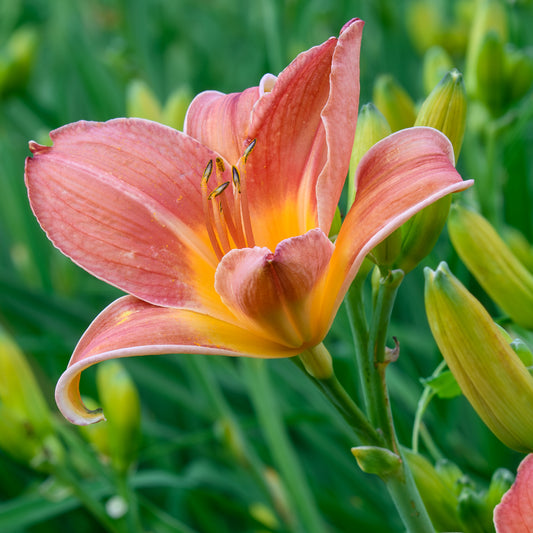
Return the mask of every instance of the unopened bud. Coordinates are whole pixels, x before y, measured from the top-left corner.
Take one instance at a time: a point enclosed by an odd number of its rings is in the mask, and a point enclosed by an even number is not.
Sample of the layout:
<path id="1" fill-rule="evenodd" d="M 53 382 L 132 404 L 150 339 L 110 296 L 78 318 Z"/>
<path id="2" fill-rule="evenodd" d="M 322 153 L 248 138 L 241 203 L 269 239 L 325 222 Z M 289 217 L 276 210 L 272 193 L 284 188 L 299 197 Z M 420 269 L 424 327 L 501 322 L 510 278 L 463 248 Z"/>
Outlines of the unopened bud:
<path id="1" fill-rule="evenodd" d="M 476 81 L 476 89 L 475 96 L 482 102 L 495 114 L 499 113 L 504 103 L 506 83 L 505 66 L 503 43 L 495 32 L 490 32 L 485 37 L 480 48 L 475 71 Z"/>
<path id="2" fill-rule="evenodd" d="M 389 135 L 392 131 L 387 121 L 382 113 L 378 110 L 374 104 L 368 103 L 362 107 L 359 113 L 354 140 L 350 164 L 348 188 L 348 208 L 352 205 L 356 193 L 354 180 L 356 169 L 361 159 L 372 146 L 382 139 Z"/>
<path id="3" fill-rule="evenodd" d="M 453 64 L 451 58 L 446 50 L 440 46 L 433 46 L 424 54 L 423 75 L 423 82 L 425 94 L 429 94 L 446 74 L 453 69 Z"/>
<path id="4" fill-rule="evenodd" d="M 377 80 L 374 87 L 373 95 L 373 99 L 376 106 L 385 117 L 393 132 L 409 127 L 413 126 L 416 118 L 416 112 L 414 102 L 405 90 L 398 83 L 391 75 L 381 75 Z"/>
<path id="5" fill-rule="evenodd" d="M 461 73 L 457 70 L 453 69 L 444 76 L 440 82 L 433 90 L 423 103 L 418 114 L 415 122 L 415 126 L 428 126 L 437 129 L 445 134 L 452 144 L 454 150 L 455 160 L 457 161 L 463 140 L 466 123 L 466 93 Z"/>
<path id="6" fill-rule="evenodd" d="M 492 520 L 491 513 L 488 511 L 485 500 L 482 494 L 469 488 L 465 488 L 460 495 L 458 502 L 458 513 L 463 527 L 459 530 L 465 533 L 483 533 L 491 530 Z"/>
<path id="7" fill-rule="evenodd" d="M 425 506 L 429 514 L 434 527 L 438 531 L 460 531 L 460 524 L 457 509 L 457 494 L 455 488 L 455 482 L 446 477 L 441 476 L 434 466 L 423 456 L 408 450 L 404 450 L 404 455 L 412 472 L 416 484 Z"/>
<path id="8" fill-rule="evenodd" d="M 192 100 L 193 96 L 189 90 L 185 88 L 179 88 L 170 94 L 165 104 L 162 114 L 162 122 L 167 125 L 175 129 L 182 131 L 187 110 Z"/>
<path id="9" fill-rule="evenodd" d="M 126 112 L 128 117 L 134 117 L 146 119 L 158 122 L 162 122 L 162 110 L 161 105 L 154 93 L 144 81 L 140 80 L 133 80 L 129 85 L 127 89 L 126 100 Z"/>
<path id="10" fill-rule="evenodd" d="M 533 450 L 533 419 L 529 413 L 533 402 L 533 378 L 522 362 L 509 345 L 508 341 L 483 307 L 451 273 L 445 263 L 441 263 L 435 272 L 426 267 L 425 305 L 428 319 L 433 335 L 442 354 L 467 399 L 485 423 L 500 440 L 510 448 L 523 452 Z"/>
<path id="11" fill-rule="evenodd" d="M 373 446 L 361 446 L 350 449 L 356 459 L 359 466 L 363 472 L 377 475 L 383 478 L 395 474 L 401 470 L 402 461 L 400 456 L 389 450 L 384 448 Z"/>
<path id="12" fill-rule="evenodd" d="M 120 361 L 112 360 L 100 364 L 97 369 L 97 384 L 100 400 L 106 415 L 109 438 L 109 452 L 111 463 L 118 472 L 125 472 L 136 459 L 140 436 L 140 403 L 137 390 L 133 382 Z"/>
<path id="13" fill-rule="evenodd" d="M 310 375 L 316 379 L 321 380 L 325 380 L 331 378 L 333 375 L 333 369 L 332 358 L 329 352 L 322 343 L 320 343 L 314 347 L 306 350 L 299 355 L 300 360 L 308 373 Z"/>
<path id="14" fill-rule="evenodd" d="M 533 274 L 529 272 L 515 256 L 487 220 L 475 212 L 455 205 L 450 214 L 448 225 L 449 234 L 453 245 L 461 259 L 487 293 L 496 303 L 515 323 L 529 329 L 533 329 Z"/>
<path id="15" fill-rule="evenodd" d="M 507 84 L 507 99 L 512 103 L 522 98 L 529 90 L 533 82 L 533 58 L 530 50 L 528 54 L 522 50 L 518 50 L 508 45 L 505 49 L 505 69 Z"/>

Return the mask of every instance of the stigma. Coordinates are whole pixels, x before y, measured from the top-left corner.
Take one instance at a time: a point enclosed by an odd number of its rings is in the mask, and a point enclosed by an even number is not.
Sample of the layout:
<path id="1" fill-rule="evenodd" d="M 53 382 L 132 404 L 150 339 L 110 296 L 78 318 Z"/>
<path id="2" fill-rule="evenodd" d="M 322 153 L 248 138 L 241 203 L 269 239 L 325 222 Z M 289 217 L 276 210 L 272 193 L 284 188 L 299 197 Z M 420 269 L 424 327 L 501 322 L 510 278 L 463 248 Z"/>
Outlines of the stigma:
<path id="1" fill-rule="evenodd" d="M 212 247 L 219 261 L 232 249 L 251 247 L 255 246 L 246 188 L 246 162 L 256 143 L 255 139 L 250 142 L 237 164 L 231 168 L 231 181 L 223 181 L 225 166 L 224 161 L 219 157 L 208 162 L 203 173 L 201 183 L 202 202 L 206 227 Z M 210 182 L 214 169 L 216 178 Z"/>

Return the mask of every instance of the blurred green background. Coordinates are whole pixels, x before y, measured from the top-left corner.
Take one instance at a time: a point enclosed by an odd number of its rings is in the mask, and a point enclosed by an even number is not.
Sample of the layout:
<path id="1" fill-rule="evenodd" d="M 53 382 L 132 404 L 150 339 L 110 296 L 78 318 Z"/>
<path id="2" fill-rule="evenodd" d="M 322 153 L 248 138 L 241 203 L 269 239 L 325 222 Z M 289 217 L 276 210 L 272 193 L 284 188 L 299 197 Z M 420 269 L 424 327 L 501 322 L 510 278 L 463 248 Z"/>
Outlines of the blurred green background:
<path id="1" fill-rule="evenodd" d="M 117 468 L 94 443 L 98 440 L 63 421 L 53 401 L 53 389 L 76 343 L 95 315 L 121 293 L 83 272 L 53 248 L 31 214 L 22 174 L 29 139 L 45 142 L 49 131 L 79 119 L 104 120 L 126 115 L 139 104 L 139 86 L 163 105 L 176 90 L 191 95 L 210 88 L 232 93 L 257 84 L 264 72 L 280 72 L 298 53 L 335 35 L 352 16 L 365 19 L 361 58 L 361 105 L 371 100 L 374 84 L 380 74 L 392 74 L 417 103 L 427 95 L 423 81 L 423 58 L 430 45 L 442 45 L 462 72 L 476 1 L 260 0 L 256 2 L 220 0 L 0 0 L 0 326 L 25 353 L 50 408 L 62 468 L 31 464 L 0 448 L 0 532 L 94 531 L 301 532 L 316 532 L 402 531 L 399 519 L 380 481 L 360 472 L 349 450 L 355 443 L 344 423 L 290 361 L 257 362 L 181 355 L 123 360 L 123 365 L 139 390 L 141 432 L 131 437 L 133 464 Z M 519 97 L 469 118 L 467 136 L 458 166 L 464 177 L 486 182 L 492 175 L 494 207 L 486 212 L 500 228 L 512 228 L 533 242 L 531 89 Z M 422 270 L 410 272 L 400 291 L 391 331 L 401 342 L 401 359 L 390 369 L 389 382 L 400 442 L 409 446 L 415 409 L 423 388 L 419 378 L 429 376 L 441 360 L 424 317 Z M 521 456 L 506 449 L 483 425 L 464 398 L 432 401 L 425 419 L 428 434 L 421 449 L 433 460 L 441 455 L 455 462 L 481 491 L 499 466 L 515 470 Z M 349 329 L 342 309 L 327 340 L 344 385 L 355 392 L 358 377 L 353 367 Z M 526 52 L 533 43 L 531 2 L 501 2 L 508 16 L 508 42 Z M 425 263 L 433 268 L 444 259 L 497 318 L 498 312 L 454 255 L 445 233 Z M 487 124 L 501 124 L 505 126 L 488 154 L 483 130 Z M 81 385 L 85 395 L 97 398 L 95 371 L 89 370 Z M 94 504 L 117 518 L 110 527 Z M 0 431 L 10 432 L 9 424 L 0 425 Z M 134 404 L 124 402 L 125 412 Z"/>

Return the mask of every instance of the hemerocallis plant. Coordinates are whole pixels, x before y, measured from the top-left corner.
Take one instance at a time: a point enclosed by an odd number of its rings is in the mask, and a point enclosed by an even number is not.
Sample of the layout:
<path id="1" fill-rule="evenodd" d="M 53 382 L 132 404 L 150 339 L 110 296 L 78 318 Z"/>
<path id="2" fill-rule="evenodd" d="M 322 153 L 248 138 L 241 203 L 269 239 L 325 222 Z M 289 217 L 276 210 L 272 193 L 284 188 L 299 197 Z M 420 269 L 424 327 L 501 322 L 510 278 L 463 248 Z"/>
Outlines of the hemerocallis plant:
<path id="1" fill-rule="evenodd" d="M 301 54 L 277 77 L 267 74 L 257 86 L 230 95 L 208 90 L 195 98 L 189 107 L 183 132 L 142 119 L 118 119 L 103 123 L 77 122 L 51 132 L 53 147 L 30 143 L 33 156 L 26 161 L 26 182 L 33 212 L 56 247 L 89 272 L 128 293 L 107 307 L 92 323 L 80 341 L 56 389 L 56 402 L 67 419 L 81 425 L 103 420 L 103 413 L 85 408 L 79 394 L 80 373 L 89 366 L 110 358 L 165 353 L 197 353 L 270 358 L 303 355 L 309 369 L 328 375 L 327 365 L 312 366 L 324 353 L 323 340 L 348 289 L 367 253 L 419 210 L 442 197 L 470 186 L 455 172 L 453 150 L 446 137 L 432 128 L 412 128 L 398 132 L 377 143 L 362 159 L 356 172 L 356 197 L 334 244 L 328 236 L 349 166 L 357 117 L 359 93 L 359 53 L 363 22 L 355 19 L 345 24 L 339 36 Z"/>

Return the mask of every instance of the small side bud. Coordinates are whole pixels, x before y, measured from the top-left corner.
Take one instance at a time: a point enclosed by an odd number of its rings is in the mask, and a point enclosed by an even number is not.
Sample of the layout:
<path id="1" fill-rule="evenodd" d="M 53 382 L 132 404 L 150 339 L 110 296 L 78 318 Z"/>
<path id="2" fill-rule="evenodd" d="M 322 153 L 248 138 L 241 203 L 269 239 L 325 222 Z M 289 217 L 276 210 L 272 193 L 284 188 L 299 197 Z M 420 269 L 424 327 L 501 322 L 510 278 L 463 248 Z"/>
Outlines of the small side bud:
<path id="1" fill-rule="evenodd" d="M 507 98 L 510 103 L 520 100 L 529 90 L 533 83 L 533 58 L 530 53 L 516 49 L 508 45 L 505 49 L 505 73 L 507 81 Z"/>
<path id="2" fill-rule="evenodd" d="M 321 380 L 325 380 L 331 378 L 333 375 L 333 369 L 332 358 L 329 352 L 321 342 L 320 344 L 303 352 L 299 356 L 300 360 L 308 373 L 309 374 L 316 379 Z"/>
<path id="3" fill-rule="evenodd" d="M 188 88 L 182 87 L 173 91 L 169 96 L 163 108 L 161 117 L 163 123 L 175 129 L 182 131 L 183 129 L 186 113 L 189 106 L 192 100 L 193 96 Z"/>
<path id="4" fill-rule="evenodd" d="M 393 132 L 412 126 L 416 119 L 416 112 L 414 103 L 409 95 L 398 83 L 391 75 L 381 75 L 376 81 L 373 92 L 373 100 L 376 106 L 385 117 Z"/>
<path id="5" fill-rule="evenodd" d="M 533 274 L 528 271 L 516 257 L 488 221 L 480 215 L 473 211 L 459 206 L 454 206 L 450 213 L 448 224 L 449 234 L 453 245 L 461 259 L 487 293 L 496 303 L 515 323 L 529 329 L 533 329 Z"/>
<path id="6" fill-rule="evenodd" d="M 362 446 L 352 448 L 351 451 L 356 459 L 359 466 L 363 472 L 377 475 L 383 478 L 396 474 L 401 470 L 402 461 L 400 456 L 389 450 L 384 448 L 373 446 Z"/>

